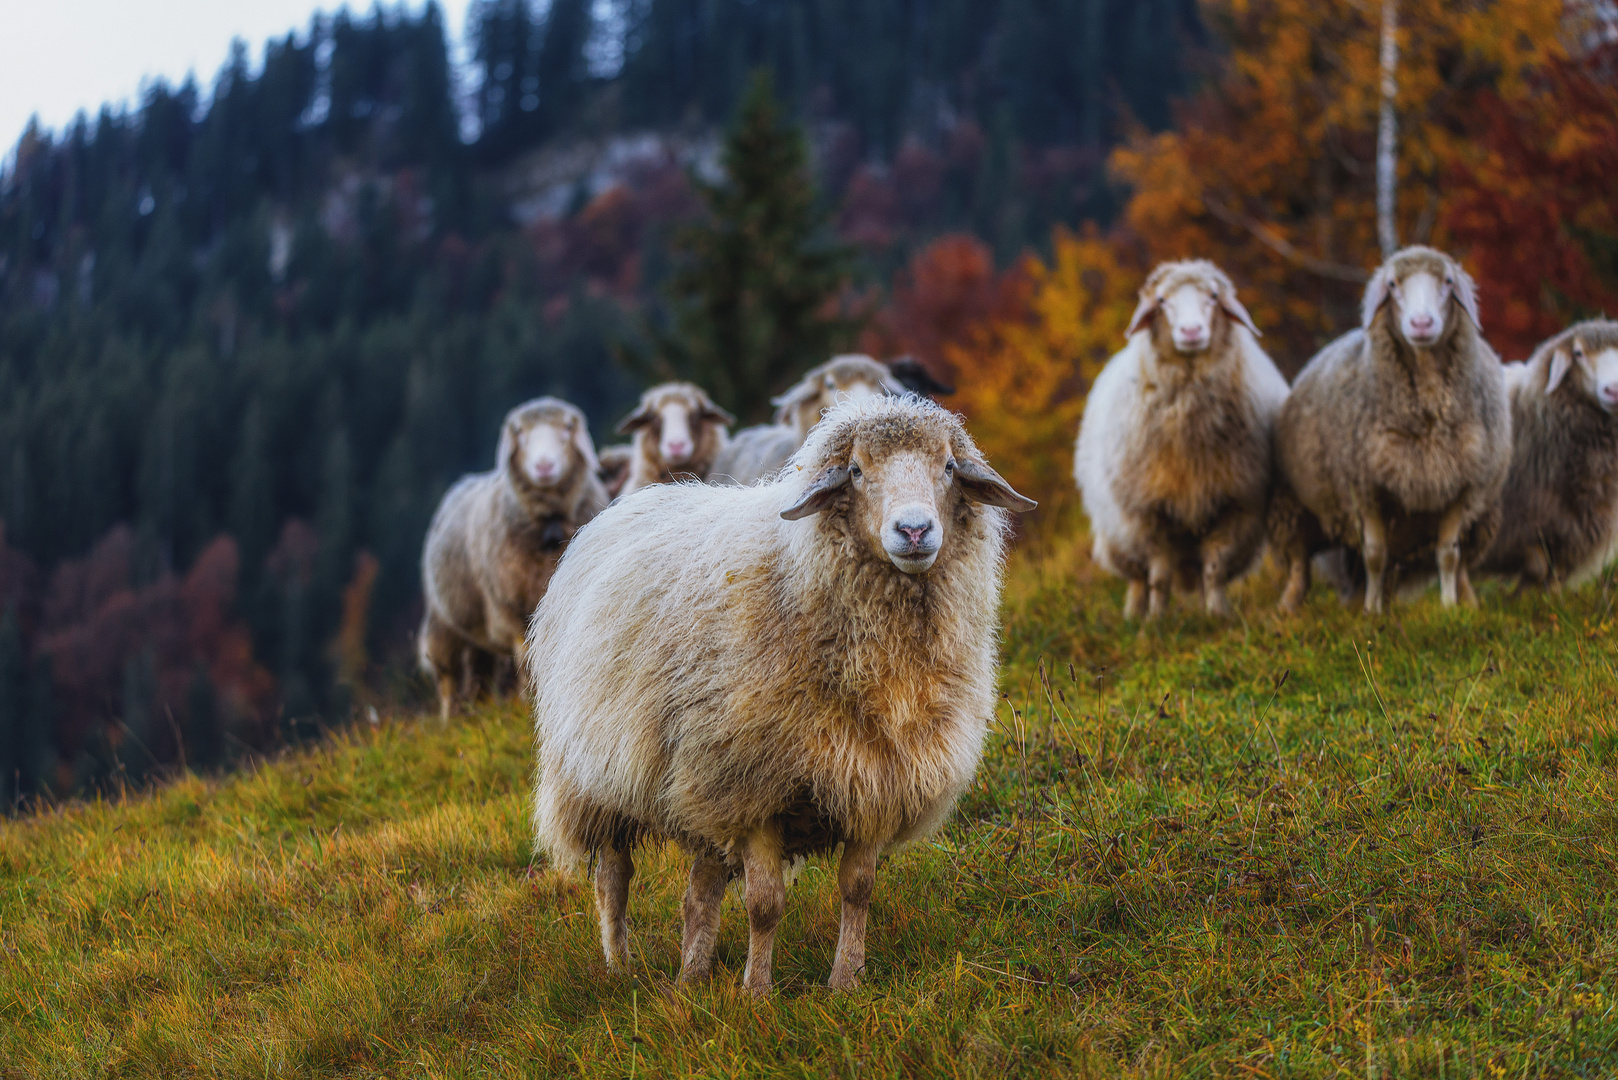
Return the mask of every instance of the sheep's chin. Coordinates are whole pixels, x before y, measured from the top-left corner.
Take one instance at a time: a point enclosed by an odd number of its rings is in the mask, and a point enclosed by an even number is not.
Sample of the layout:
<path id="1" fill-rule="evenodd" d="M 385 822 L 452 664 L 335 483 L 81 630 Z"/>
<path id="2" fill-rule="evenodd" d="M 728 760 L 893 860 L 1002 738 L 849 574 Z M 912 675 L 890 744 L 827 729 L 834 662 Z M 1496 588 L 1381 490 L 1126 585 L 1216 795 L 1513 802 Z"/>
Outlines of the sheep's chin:
<path id="1" fill-rule="evenodd" d="M 1181 355 L 1192 356 L 1206 352 L 1209 347 L 1209 342 L 1205 340 L 1201 340 L 1196 344 L 1193 345 L 1183 344 L 1176 338 L 1174 345 L 1176 352 Z"/>
<path id="2" fill-rule="evenodd" d="M 938 556 L 938 551 L 927 554 L 920 554 L 904 555 L 887 552 L 888 557 L 891 563 L 904 573 L 913 575 L 928 571 L 935 563 Z"/>

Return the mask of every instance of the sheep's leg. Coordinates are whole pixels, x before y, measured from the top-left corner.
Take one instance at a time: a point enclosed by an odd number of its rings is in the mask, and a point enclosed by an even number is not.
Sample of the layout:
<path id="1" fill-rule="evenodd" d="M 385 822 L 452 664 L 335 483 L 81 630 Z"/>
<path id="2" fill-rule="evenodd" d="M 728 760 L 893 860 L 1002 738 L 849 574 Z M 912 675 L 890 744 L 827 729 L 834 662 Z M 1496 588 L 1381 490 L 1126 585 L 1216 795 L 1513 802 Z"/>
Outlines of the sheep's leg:
<path id="1" fill-rule="evenodd" d="M 699 853 L 693 860 L 683 906 L 684 922 L 680 981 L 689 982 L 708 978 L 711 974 L 720 923 L 721 904 L 729 873 L 722 859 L 708 853 Z"/>
<path id="2" fill-rule="evenodd" d="M 1369 509 L 1362 514 L 1362 556 L 1365 563 L 1367 575 L 1365 601 L 1365 612 L 1372 614 L 1381 614 L 1384 609 L 1384 593 L 1387 565 L 1387 546 L 1386 525 L 1378 511 Z"/>
<path id="3" fill-rule="evenodd" d="M 1530 583 L 1545 588 L 1551 580 L 1551 567 L 1548 554 L 1543 544 L 1536 543 L 1530 546 L 1524 558 L 1523 567 L 1519 580 L 1519 592 Z"/>
<path id="4" fill-rule="evenodd" d="M 1145 580 L 1131 578 L 1128 582 L 1125 599 L 1123 613 L 1125 619 L 1130 621 L 1139 620 L 1144 613 L 1146 605 L 1147 585 Z"/>
<path id="5" fill-rule="evenodd" d="M 627 901 L 629 885 L 634 873 L 633 859 L 628 847 L 605 846 L 600 850 L 595 877 L 595 890 L 602 945 L 609 968 L 627 965 L 630 959 L 627 923 Z"/>
<path id="6" fill-rule="evenodd" d="M 1468 607 L 1474 607 L 1478 606 L 1478 600 L 1470 579 L 1468 568 L 1464 563 L 1458 569 L 1457 580 L 1460 602 Z"/>
<path id="7" fill-rule="evenodd" d="M 1459 599 L 1458 571 L 1461 567 L 1460 536 L 1467 507 L 1465 502 L 1458 502 L 1446 512 L 1440 523 L 1438 532 L 1437 559 L 1440 578 L 1441 601 L 1444 607 L 1455 606 Z"/>
<path id="8" fill-rule="evenodd" d="M 1148 588 L 1150 593 L 1147 614 L 1148 619 L 1155 619 L 1163 614 L 1167 607 L 1174 575 L 1175 561 L 1171 552 L 1153 552 L 1149 564 Z"/>
<path id="9" fill-rule="evenodd" d="M 1208 614 L 1222 618 L 1230 618 L 1234 614 L 1225 591 L 1229 561 L 1238 546 L 1238 537 L 1252 519 L 1238 513 L 1228 517 L 1202 540 L 1201 546 L 1202 581 L 1205 609 Z"/>
<path id="10" fill-rule="evenodd" d="M 829 980 L 830 987 L 836 990 L 854 989 L 865 966 L 865 941 L 867 921 L 879 848 L 874 844 L 850 841 L 845 843 L 838 878 L 842 902 L 839 941 Z"/>
<path id="11" fill-rule="evenodd" d="M 743 978 L 744 988 L 759 996 L 767 995 L 772 985 L 771 963 L 776 930 L 784 911 L 785 890 L 782 873 L 782 848 L 779 828 L 772 823 L 753 832 L 743 842 L 743 861 L 746 903 L 750 931 L 748 956 Z"/>

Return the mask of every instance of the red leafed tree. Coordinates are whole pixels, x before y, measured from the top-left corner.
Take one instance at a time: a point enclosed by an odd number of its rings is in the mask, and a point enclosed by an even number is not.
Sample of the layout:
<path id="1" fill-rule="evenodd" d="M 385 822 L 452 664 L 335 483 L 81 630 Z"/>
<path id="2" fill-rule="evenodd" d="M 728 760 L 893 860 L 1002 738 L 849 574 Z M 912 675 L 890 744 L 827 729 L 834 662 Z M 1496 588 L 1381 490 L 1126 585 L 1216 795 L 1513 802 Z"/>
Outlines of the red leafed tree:
<path id="1" fill-rule="evenodd" d="M 951 347 L 965 346 L 983 326 L 994 320 L 1011 318 L 1021 310 L 1024 290 L 1018 269 L 997 273 L 990 250 L 979 240 L 971 235 L 953 234 L 939 238 L 917 253 L 896 279 L 889 303 L 875 315 L 861 338 L 861 350 L 878 357 L 910 354 L 947 382 L 959 376 L 948 354 Z"/>
<path id="2" fill-rule="evenodd" d="M 1576 319 L 1601 312 L 1618 316 L 1618 87 L 1577 61 L 1561 60 L 1538 72 L 1527 92 L 1509 100 L 1490 91 L 1477 100 L 1478 152 L 1455 167 L 1443 224 L 1467 254 L 1477 276 L 1490 340 L 1507 359 L 1525 357 L 1537 343 Z"/>
<path id="3" fill-rule="evenodd" d="M 109 742 L 115 746 L 132 733 L 126 721 L 135 714 L 158 720 L 139 735 L 142 755 L 163 763 L 180 759 L 179 733 L 194 720 L 189 714 L 199 697 L 194 690 L 200 673 L 206 676 L 217 715 L 210 719 L 251 738 L 263 722 L 275 689 L 273 678 L 254 660 L 249 629 L 233 612 L 239 557 L 235 540 L 221 535 L 204 548 L 184 578 L 167 571 L 145 585 L 133 583 L 135 541 L 128 527 L 119 526 L 82 559 L 65 562 L 56 570 L 46 597 L 38 652 L 49 660 L 56 699 L 56 744 L 65 761 L 75 759 L 98 730 L 110 730 Z M 130 679 L 131 664 L 138 664 L 148 678 Z"/>

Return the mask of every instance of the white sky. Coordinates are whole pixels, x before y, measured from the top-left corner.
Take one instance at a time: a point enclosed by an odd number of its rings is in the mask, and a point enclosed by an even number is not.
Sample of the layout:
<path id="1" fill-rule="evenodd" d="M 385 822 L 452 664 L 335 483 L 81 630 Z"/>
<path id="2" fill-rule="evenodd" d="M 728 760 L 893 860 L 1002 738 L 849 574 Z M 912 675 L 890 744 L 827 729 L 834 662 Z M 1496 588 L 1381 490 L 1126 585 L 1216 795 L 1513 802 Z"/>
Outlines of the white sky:
<path id="1" fill-rule="evenodd" d="M 305 32 L 316 9 L 334 10 L 342 4 L 333 0 L 0 0 L 0 157 L 8 157 L 31 116 L 37 114 L 44 127 L 60 131 L 81 108 L 93 119 L 102 102 L 135 102 L 144 81 L 160 77 L 177 86 L 192 72 L 205 94 L 227 57 L 233 37 L 244 39 L 255 72 L 262 66 L 264 41 L 291 31 Z M 459 57 L 469 0 L 439 0 L 455 57 Z M 356 16 L 370 15 L 370 0 L 349 4 Z M 419 13 L 426 0 L 407 0 L 410 11 Z"/>

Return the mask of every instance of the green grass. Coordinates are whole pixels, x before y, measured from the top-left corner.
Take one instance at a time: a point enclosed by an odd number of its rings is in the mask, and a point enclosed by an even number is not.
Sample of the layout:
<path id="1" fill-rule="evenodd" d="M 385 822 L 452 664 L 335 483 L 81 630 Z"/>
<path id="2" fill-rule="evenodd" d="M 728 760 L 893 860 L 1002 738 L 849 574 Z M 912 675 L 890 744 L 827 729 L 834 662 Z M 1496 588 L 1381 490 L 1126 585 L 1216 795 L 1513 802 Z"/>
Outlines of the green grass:
<path id="1" fill-rule="evenodd" d="M 1618 1072 L 1618 670 L 1618 613 L 1611 579 L 1571 595 L 1517 598 L 1486 589 L 1482 611 L 1444 611 L 1429 596 L 1376 621 L 1343 610 L 1319 589 L 1301 618 L 1277 619 L 1272 575 L 1236 590 L 1242 621 L 1223 626 L 1181 610 L 1143 633 L 1121 623 L 1118 588 L 1058 539 L 1019 554 L 1008 586 L 1004 701 L 976 784 L 941 835 L 892 855 L 878 874 L 865 985 L 846 997 L 825 991 L 838 919 L 828 862 L 814 862 L 793 887 L 777 950 L 778 992 L 760 1003 L 738 991 L 745 923 L 735 894 L 726 898 L 720 975 L 695 990 L 675 985 L 684 860 L 669 850 L 644 856 L 630 901 L 637 963 L 627 976 L 605 972 L 587 883 L 532 861 L 526 815 L 532 745 L 518 705 L 492 705 L 442 731 L 416 717 L 390 718 L 220 782 L 186 778 L 120 803 L 77 804 L 0 825 L 0 1076 L 998 1076 L 1002 1075 L 1592 1077 Z"/>

